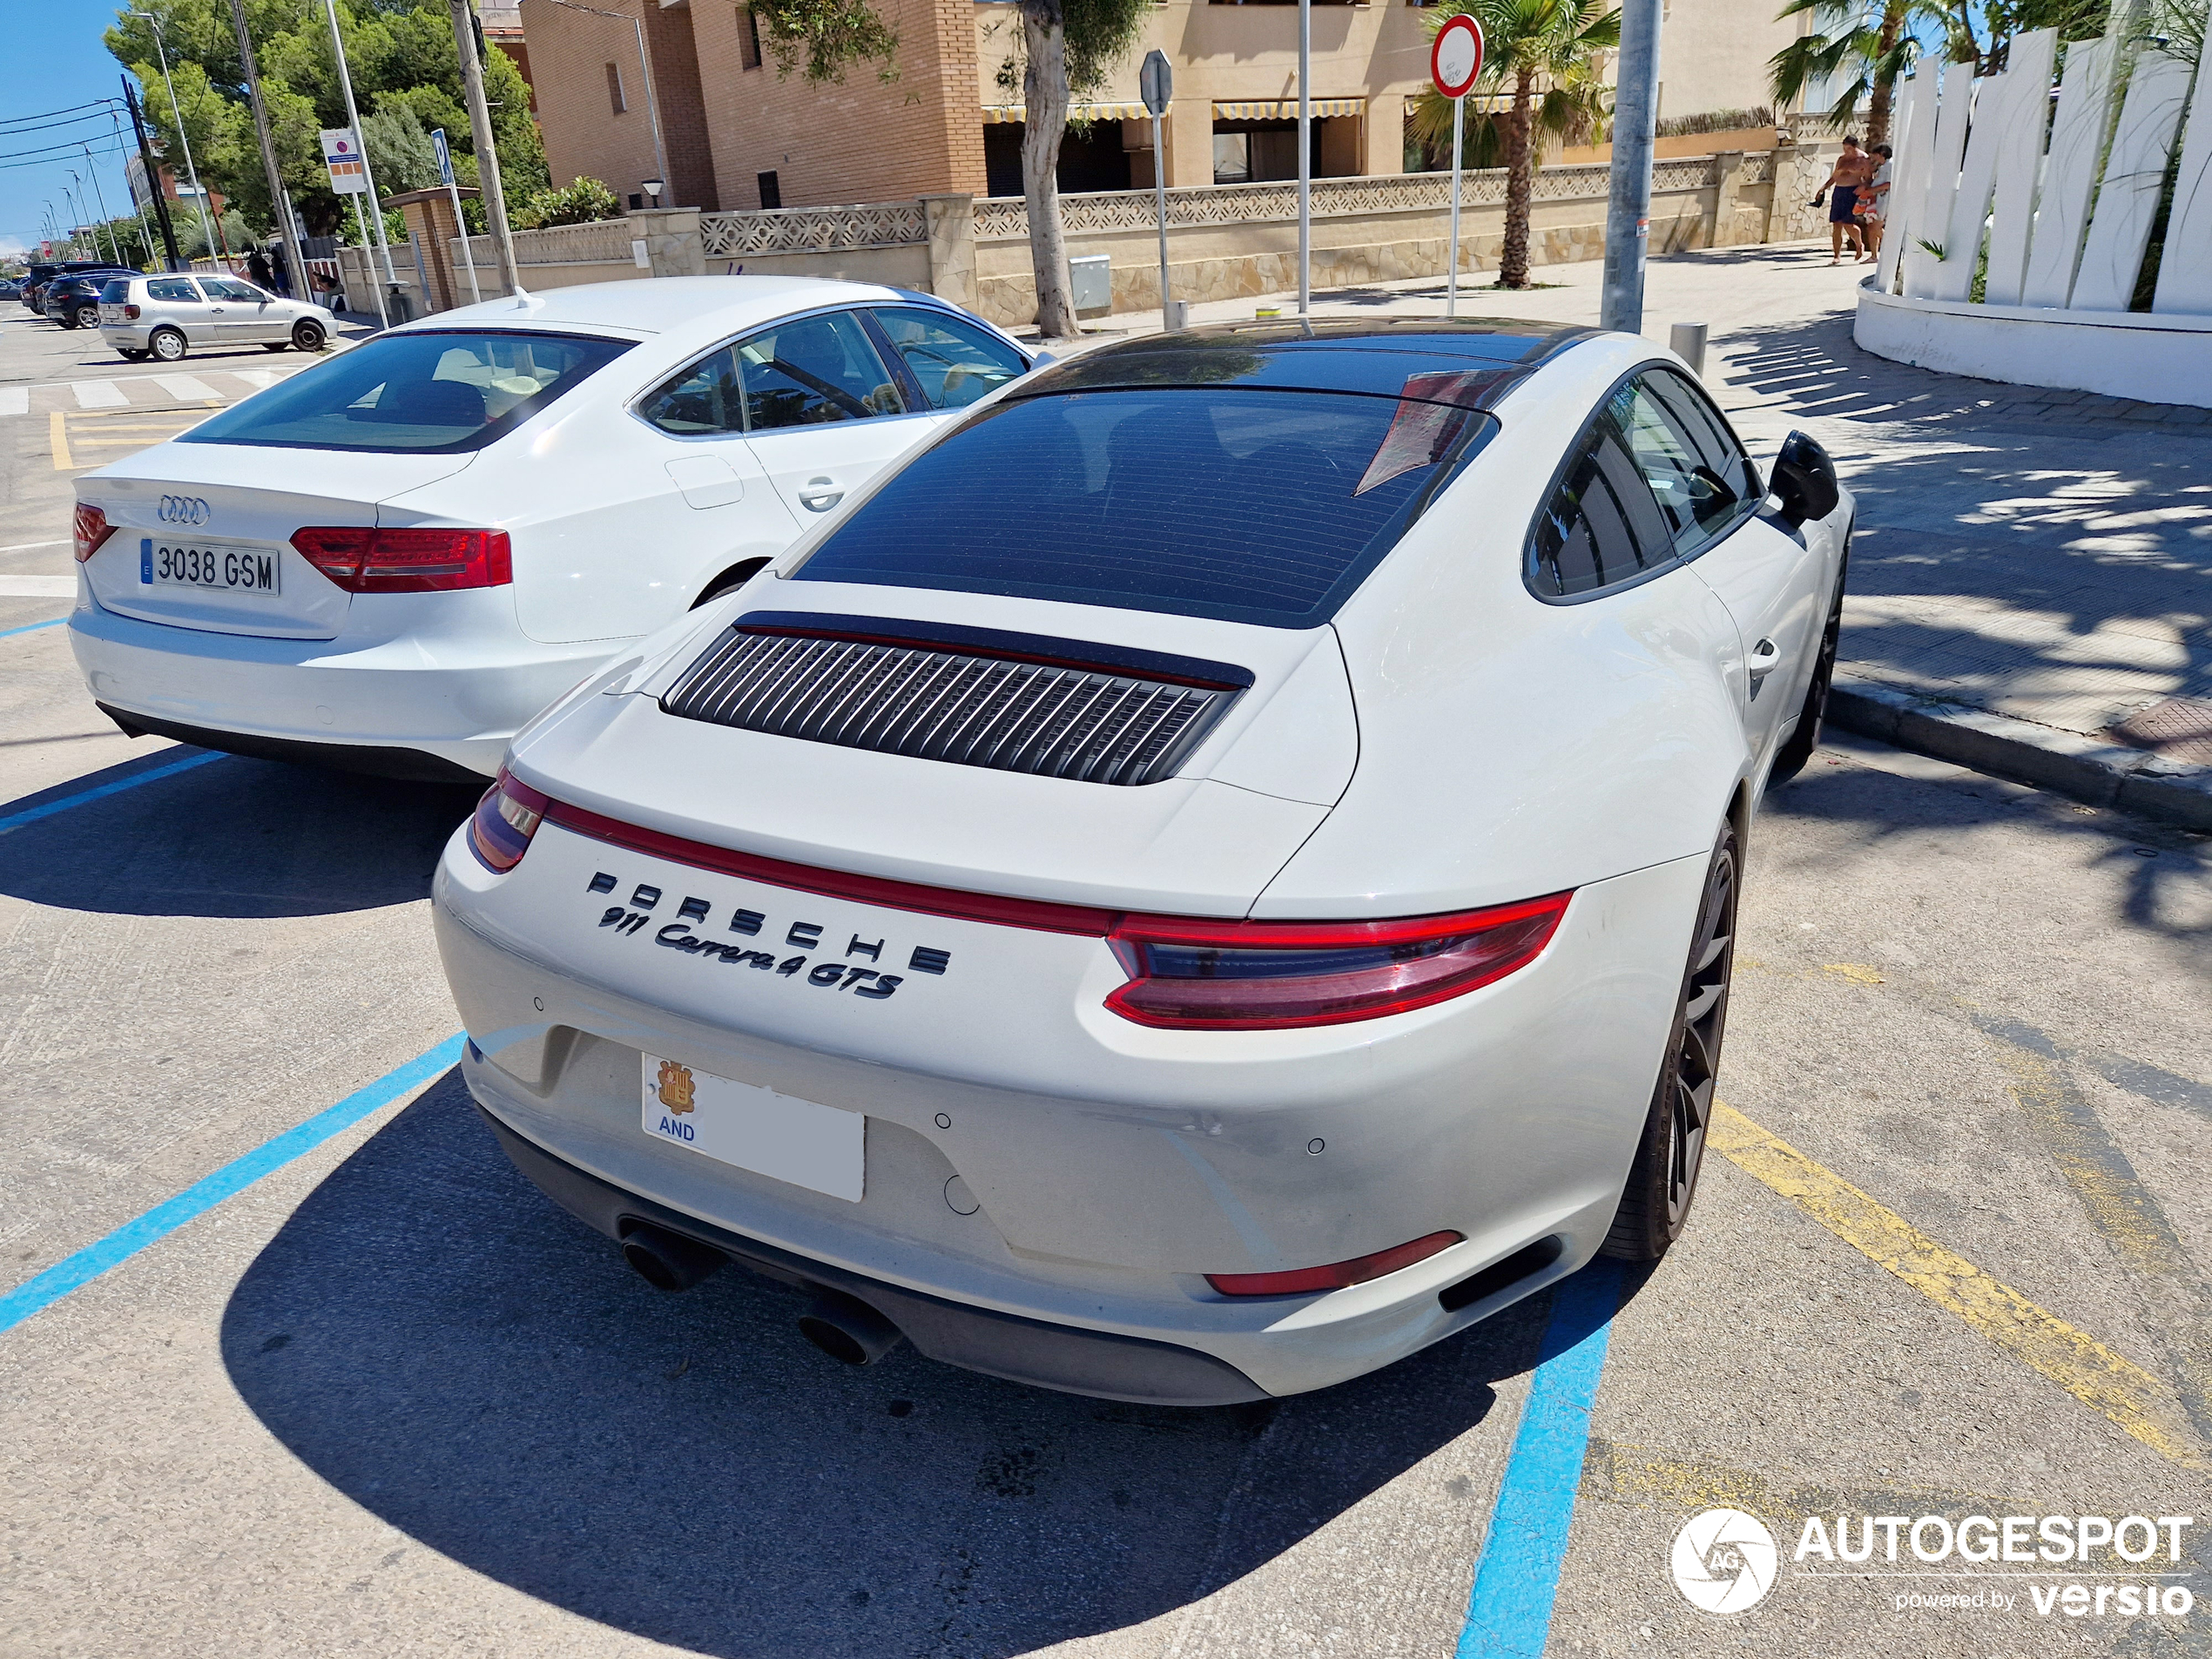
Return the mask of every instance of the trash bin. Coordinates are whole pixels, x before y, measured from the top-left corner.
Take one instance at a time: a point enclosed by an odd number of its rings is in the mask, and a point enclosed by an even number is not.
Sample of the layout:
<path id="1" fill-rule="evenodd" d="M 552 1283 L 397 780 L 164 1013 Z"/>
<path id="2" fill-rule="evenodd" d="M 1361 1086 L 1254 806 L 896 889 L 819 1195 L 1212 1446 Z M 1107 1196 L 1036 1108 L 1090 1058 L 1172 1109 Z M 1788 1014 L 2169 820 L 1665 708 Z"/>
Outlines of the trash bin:
<path id="1" fill-rule="evenodd" d="M 1109 255 L 1100 254 L 1070 258 L 1069 264 L 1075 307 L 1079 316 L 1103 315 L 1111 310 L 1111 277 Z"/>

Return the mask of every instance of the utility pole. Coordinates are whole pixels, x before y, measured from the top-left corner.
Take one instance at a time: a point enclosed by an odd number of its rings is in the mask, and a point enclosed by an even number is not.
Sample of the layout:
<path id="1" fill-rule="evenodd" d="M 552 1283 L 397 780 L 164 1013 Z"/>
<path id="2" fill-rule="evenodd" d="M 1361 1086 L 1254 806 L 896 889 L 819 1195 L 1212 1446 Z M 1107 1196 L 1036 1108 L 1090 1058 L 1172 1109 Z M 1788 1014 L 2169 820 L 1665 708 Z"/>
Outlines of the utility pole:
<path id="1" fill-rule="evenodd" d="M 1312 158 L 1311 75 L 1312 0 L 1298 0 L 1298 140 L 1299 148 L 1298 185 L 1298 314 L 1302 321 L 1311 319 L 1311 215 Z"/>
<path id="2" fill-rule="evenodd" d="M 195 205 L 203 232 L 206 251 L 212 262 L 219 240 L 216 228 L 210 219 L 207 194 L 198 178 L 186 132 L 166 61 L 165 46 L 159 17 L 152 13 L 133 11 L 128 14 L 149 22 L 156 40 L 158 56 L 165 89 L 170 98 L 186 170 L 187 179 L 195 193 Z"/>
<path id="3" fill-rule="evenodd" d="M 1662 0 L 1621 0 L 1622 17 L 1600 327 L 1631 333 L 1641 333 L 1656 123 Z"/>
<path id="4" fill-rule="evenodd" d="M 479 171 L 480 193 L 501 266 L 502 280 L 509 292 L 518 296 L 523 293 L 507 214 L 479 54 L 482 39 L 469 0 L 448 0 Z M 465 237 L 468 229 L 464 224 L 458 227 Z"/>
<path id="5" fill-rule="evenodd" d="M 96 168 L 89 145 L 84 145 L 87 162 L 87 172 L 91 175 L 95 195 L 102 223 L 107 231 L 111 252 L 119 269 L 124 264 L 118 237 L 105 205 L 104 190 L 99 186 Z M 72 170 L 71 179 L 78 177 Z"/>
<path id="6" fill-rule="evenodd" d="M 160 175 L 153 159 L 142 115 L 128 76 L 121 77 L 148 192 L 152 199 L 170 271 L 180 271 L 187 268 L 179 249 L 161 185 Z"/>
<path id="7" fill-rule="evenodd" d="M 307 288 L 306 266 L 288 199 L 277 163 L 243 0 L 231 0 L 231 11 L 272 200 L 273 213 L 277 217 L 291 280 L 302 292 Z"/>

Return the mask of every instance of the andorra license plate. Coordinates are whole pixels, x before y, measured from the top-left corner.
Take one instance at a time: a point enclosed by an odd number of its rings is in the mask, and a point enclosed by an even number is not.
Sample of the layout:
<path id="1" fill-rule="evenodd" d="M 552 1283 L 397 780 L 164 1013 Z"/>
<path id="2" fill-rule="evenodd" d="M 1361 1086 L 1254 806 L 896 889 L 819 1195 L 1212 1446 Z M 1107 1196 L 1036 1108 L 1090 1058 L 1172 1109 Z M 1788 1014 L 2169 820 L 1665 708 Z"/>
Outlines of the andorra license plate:
<path id="1" fill-rule="evenodd" d="M 280 559 L 279 550 L 269 546 L 202 541 L 182 543 L 148 537 L 141 539 L 140 584 L 173 586 L 274 596 L 280 592 Z"/>
<path id="2" fill-rule="evenodd" d="M 740 1168 L 857 1204 L 863 1197 L 865 1116 L 778 1094 L 764 1087 L 730 1080 L 645 1053 L 642 1057 L 642 1128 L 648 1136 Z"/>

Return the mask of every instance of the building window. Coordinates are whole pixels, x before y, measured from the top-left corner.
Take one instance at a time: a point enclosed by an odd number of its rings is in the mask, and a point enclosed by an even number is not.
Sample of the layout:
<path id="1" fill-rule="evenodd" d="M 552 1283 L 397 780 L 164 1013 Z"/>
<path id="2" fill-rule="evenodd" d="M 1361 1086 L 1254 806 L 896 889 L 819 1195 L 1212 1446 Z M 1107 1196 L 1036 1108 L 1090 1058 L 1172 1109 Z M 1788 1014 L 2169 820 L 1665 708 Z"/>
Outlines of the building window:
<path id="1" fill-rule="evenodd" d="M 763 58 L 758 16 L 751 7 L 738 8 L 740 58 L 742 69 L 748 71 L 760 69 Z"/>
<path id="2" fill-rule="evenodd" d="M 626 111 L 627 105 L 620 69 L 615 62 L 607 62 L 604 66 L 608 91 L 612 113 L 618 115 Z"/>
<path id="3" fill-rule="evenodd" d="M 763 210 L 781 208 L 782 205 L 778 173 L 772 171 L 760 172 L 757 175 L 759 205 Z"/>

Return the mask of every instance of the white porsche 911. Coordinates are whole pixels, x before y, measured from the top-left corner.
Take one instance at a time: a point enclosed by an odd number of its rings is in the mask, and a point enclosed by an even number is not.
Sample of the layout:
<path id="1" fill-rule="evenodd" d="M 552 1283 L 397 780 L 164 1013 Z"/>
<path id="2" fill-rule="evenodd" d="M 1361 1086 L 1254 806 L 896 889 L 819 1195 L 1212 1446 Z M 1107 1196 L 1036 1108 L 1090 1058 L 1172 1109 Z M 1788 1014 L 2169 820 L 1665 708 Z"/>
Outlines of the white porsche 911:
<path id="1" fill-rule="evenodd" d="M 469 307 L 387 333 L 77 482 L 76 547 L 83 574 L 70 637 L 96 703 L 123 728 L 233 751 L 408 776 L 490 776 L 518 726 L 621 648 L 745 577 L 888 464 L 969 405 L 1029 369 L 1029 354 L 991 327 L 933 297 L 865 285 L 774 277 L 701 277 L 592 285 Z"/>
<path id="2" fill-rule="evenodd" d="M 1680 1235 L 1696 1184 L 1726 1015 L 1743 846 L 1763 787 L 1807 759 L 1825 705 L 1852 509 L 1816 444 L 1793 436 L 1766 482 L 1696 381 L 1641 338 L 1514 324 L 1368 321 L 1215 328 L 1133 341 L 1030 377 L 971 413 L 735 593 L 655 637 L 532 724 L 443 858 L 433 891 L 441 952 L 469 1034 L 465 1078 L 513 1161 L 666 1290 L 734 1260 L 811 1293 L 801 1327 L 832 1354 L 864 1363 L 897 1343 L 997 1376 L 1120 1399 L 1204 1405 L 1310 1391 L 1389 1364 L 1576 1270 L 1598 1252 L 1650 1259 Z"/>

